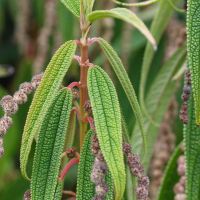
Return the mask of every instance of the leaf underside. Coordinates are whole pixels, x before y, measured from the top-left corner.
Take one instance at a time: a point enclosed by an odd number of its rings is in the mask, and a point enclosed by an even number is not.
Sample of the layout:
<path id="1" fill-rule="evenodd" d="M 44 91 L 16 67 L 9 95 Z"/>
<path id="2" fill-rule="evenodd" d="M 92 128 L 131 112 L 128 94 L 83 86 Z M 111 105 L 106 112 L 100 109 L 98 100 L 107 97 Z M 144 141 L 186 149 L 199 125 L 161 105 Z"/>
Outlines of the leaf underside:
<path id="1" fill-rule="evenodd" d="M 87 134 L 84 140 L 84 143 L 81 152 L 80 160 L 78 168 L 77 190 L 77 195 L 76 199 L 79 200 L 92 199 L 95 195 L 95 187 L 94 183 L 91 182 L 90 177 L 92 171 L 92 167 L 94 163 L 94 156 L 91 152 L 91 138 L 93 134 L 93 132 L 91 129 Z M 109 186 L 109 192 L 104 198 L 108 200 L 110 199 L 111 200 L 113 199 L 113 183 L 111 175 L 109 171 L 108 171 L 105 177 L 105 181 Z"/>
<path id="2" fill-rule="evenodd" d="M 168 21 L 170 17 L 173 10 L 168 3 L 168 1 L 167 0 L 163 0 L 158 4 L 160 4 L 158 10 L 154 19 L 151 26 L 150 31 L 153 36 L 154 37 L 157 44 L 159 43 L 162 36 L 166 27 Z M 141 77 L 140 84 L 139 93 L 140 105 L 143 112 L 148 119 L 152 119 L 149 115 L 147 111 L 147 107 L 145 104 L 145 92 L 146 82 L 151 64 L 154 56 L 155 54 L 155 52 L 152 47 L 149 41 L 146 46 L 144 55 L 141 73 Z M 174 3 L 178 0 L 171 0 L 172 3 Z"/>
<path id="3" fill-rule="evenodd" d="M 99 67 L 95 66 L 96 68 L 90 67 L 88 71 L 88 77 L 87 79 L 89 96 L 91 101 L 96 129 L 101 149 L 109 169 L 112 176 L 115 187 L 116 195 L 116 200 L 121 199 L 123 195 L 125 187 L 125 170 L 123 157 L 122 150 L 122 137 L 121 120 L 119 104 L 115 88 L 113 84 L 105 72 Z"/>
<path id="4" fill-rule="evenodd" d="M 152 35 L 146 26 L 134 13 L 127 9 L 123 8 L 113 8 L 115 9 L 107 10 L 95 11 L 91 13 L 87 16 L 88 21 L 93 22 L 99 19 L 108 17 L 115 18 L 125 21 L 131 24 L 139 30 L 155 47 L 156 43 Z"/>
<path id="5" fill-rule="evenodd" d="M 22 141 L 20 153 L 20 164 L 21 172 L 25 179 L 29 180 L 29 179 L 26 173 L 26 167 L 28 160 L 28 156 L 30 152 L 32 143 L 34 136 L 40 131 L 41 124 L 48 109 L 55 96 L 66 73 L 70 65 L 76 49 L 76 42 L 69 41 L 62 45 L 59 49 L 55 54 L 52 59 L 47 68 L 44 74 L 40 84 L 34 96 L 34 98 L 30 107 L 26 121 L 22 138 Z"/>
<path id="6" fill-rule="evenodd" d="M 146 137 L 144 128 L 144 124 L 141 110 L 133 87 L 126 71 L 120 59 L 117 54 L 114 50 L 104 39 L 100 38 L 99 39 L 99 44 L 103 50 L 106 55 L 116 74 L 127 96 L 135 115 L 137 120 L 139 124 L 140 129 L 143 140 L 144 146 L 144 152 L 145 150 L 144 159 L 145 157 L 147 152 Z"/>
<path id="7" fill-rule="evenodd" d="M 47 113 L 43 121 L 39 135 L 33 164 L 33 168 L 31 184 L 31 200 L 38 200 L 53 199 L 57 182 L 60 163 L 61 161 L 61 154 L 64 146 L 65 136 L 68 124 L 71 109 L 72 101 L 72 94 L 71 90 L 66 91 L 66 87 L 57 94 L 52 104 L 49 108 Z"/>
<path id="8" fill-rule="evenodd" d="M 200 147 L 199 143 L 200 139 L 200 129 L 198 125 L 196 123 L 195 112 L 195 108 L 194 97 L 193 99 L 192 94 L 191 92 L 190 97 L 190 98 L 187 104 L 188 104 L 188 115 L 189 123 L 186 125 L 184 125 L 184 132 L 183 130 L 184 136 L 184 148 L 186 167 L 186 190 L 187 200 L 190 200 L 199 199 L 200 195 Z"/>
<path id="9" fill-rule="evenodd" d="M 172 82 L 171 79 L 181 66 L 184 62 L 186 57 L 186 45 L 182 45 L 175 53 L 164 65 L 160 70 L 151 85 L 147 95 L 146 100 L 147 110 L 150 116 L 158 122 L 161 123 L 164 116 L 166 110 L 170 102 L 172 94 L 174 94 L 175 90 L 175 86 L 177 82 Z M 144 117 L 144 121 L 147 143 L 147 156 L 143 164 L 145 171 L 147 171 L 152 154 L 154 146 L 157 136 L 159 128 L 155 126 L 148 121 L 146 117 Z M 131 139 L 131 143 L 133 152 L 139 155 L 143 155 L 143 149 L 141 148 L 142 142 L 140 135 L 140 130 L 137 123 L 134 127 Z"/>
<path id="10" fill-rule="evenodd" d="M 187 53 L 188 51 L 187 57 L 188 59 L 191 76 L 193 93 L 195 105 L 195 109 L 196 121 L 197 125 L 200 125 L 200 74 L 200 36 L 199 32 L 200 28 L 200 22 L 199 24 L 200 18 L 200 2 L 197 0 L 188 0 L 187 3 Z"/>
<path id="11" fill-rule="evenodd" d="M 76 16 L 76 17 L 80 18 L 80 0 L 72 0 L 74 1 L 70 0 L 59 0 Z"/>

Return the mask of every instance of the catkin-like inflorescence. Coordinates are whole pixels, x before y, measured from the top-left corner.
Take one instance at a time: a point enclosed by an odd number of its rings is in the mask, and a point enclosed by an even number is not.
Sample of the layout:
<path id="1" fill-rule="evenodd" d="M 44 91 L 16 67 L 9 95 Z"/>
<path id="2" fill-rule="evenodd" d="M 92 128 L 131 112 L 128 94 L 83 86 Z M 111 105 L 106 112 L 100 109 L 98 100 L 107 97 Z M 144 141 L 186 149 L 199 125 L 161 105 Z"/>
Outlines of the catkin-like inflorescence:
<path id="1" fill-rule="evenodd" d="M 102 183 L 98 185 L 97 185 L 95 189 L 97 194 L 101 196 L 106 196 L 109 190 L 109 188 L 108 184 L 104 182 L 105 183 Z"/>
<path id="2" fill-rule="evenodd" d="M 0 125 L 0 137 L 3 137 L 6 133 L 7 129 L 4 127 L 6 126 Z"/>
<path id="3" fill-rule="evenodd" d="M 185 187 L 186 181 L 186 176 L 184 175 L 182 176 L 181 177 L 179 181 L 181 185 Z"/>
<path id="4" fill-rule="evenodd" d="M 71 148 L 66 149 L 66 156 L 69 158 L 73 158 L 74 157 L 76 153 L 76 149 L 73 147 L 69 147 Z"/>
<path id="5" fill-rule="evenodd" d="M 191 85 L 191 77 L 186 77 L 185 80 L 187 85 Z"/>
<path id="6" fill-rule="evenodd" d="M 92 108 L 90 100 L 89 100 L 85 102 L 84 107 L 85 112 L 89 114 L 89 115 L 93 115 Z"/>
<path id="7" fill-rule="evenodd" d="M 21 90 L 27 95 L 28 95 L 32 92 L 33 86 L 32 87 L 31 83 L 27 82 L 25 82 L 21 84 L 19 88 Z"/>
<path id="8" fill-rule="evenodd" d="M 190 75 L 190 69 L 186 69 L 185 73 L 186 75 L 186 77 L 190 77 L 191 73 Z"/>
<path id="9" fill-rule="evenodd" d="M 99 150 L 97 155 L 95 159 L 95 162 L 101 161 L 105 161 L 104 158 L 104 157 L 101 150 Z"/>
<path id="10" fill-rule="evenodd" d="M 135 191 L 135 193 L 136 197 L 141 198 L 147 198 L 148 196 L 148 189 L 145 187 L 137 187 Z"/>
<path id="11" fill-rule="evenodd" d="M 132 174 L 137 177 L 138 175 L 139 177 L 140 172 L 138 168 L 136 167 L 132 168 L 130 168 L 130 170 L 131 174 Z"/>
<path id="12" fill-rule="evenodd" d="M 72 90 L 73 100 L 75 100 L 79 99 L 80 95 L 79 91 L 77 89 L 73 88 L 70 90 Z"/>
<path id="13" fill-rule="evenodd" d="M 91 151 L 94 156 L 97 156 L 100 150 L 100 147 L 97 147 L 92 145 L 91 147 Z"/>
<path id="14" fill-rule="evenodd" d="M 25 94 L 23 90 L 20 90 L 16 92 L 15 93 L 13 97 L 13 100 L 18 104 L 23 104 L 27 102 L 28 98 L 26 94 Z"/>
<path id="15" fill-rule="evenodd" d="M 98 170 L 94 170 L 94 172 L 93 170 L 90 176 L 92 182 L 97 185 L 98 184 L 102 183 L 104 180 L 105 175 L 102 171 Z"/>
<path id="16" fill-rule="evenodd" d="M 29 190 L 25 192 L 24 196 L 24 200 L 31 200 L 31 191 Z"/>
<path id="17" fill-rule="evenodd" d="M 149 177 L 144 175 L 138 178 L 138 186 L 141 187 L 148 187 L 150 183 Z"/>
<path id="18" fill-rule="evenodd" d="M 185 193 L 185 187 L 179 183 L 176 183 L 174 187 L 174 193 L 176 194 Z"/>
<path id="19" fill-rule="evenodd" d="M 183 155 L 179 156 L 177 163 L 180 165 L 183 164 L 185 164 L 185 157 L 186 156 Z"/>
<path id="20" fill-rule="evenodd" d="M 189 95 L 191 92 L 191 87 L 189 85 L 185 85 L 183 88 L 183 91 L 184 93 Z"/>
<path id="21" fill-rule="evenodd" d="M 176 194 L 174 198 L 174 200 L 186 200 L 186 194 Z"/>
<path id="22" fill-rule="evenodd" d="M 4 148 L 2 147 L 0 147 L 0 159 L 4 154 Z"/>
<path id="23" fill-rule="evenodd" d="M 93 200 L 104 200 L 104 198 L 103 197 L 99 195 L 95 195 L 92 199 Z"/>
<path id="24" fill-rule="evenodd" d="M 42 74 L 37 75 L 32 78 L 31 84 L 35 90 L 36 89 L 37 89 L 41 81 L 44 74 L 45 73 L 40 73 Z"/>
<path id="25" fill-rule="evenodd" d="M 177 166 L 179 167 L 178 168 L 177 171 L 180 176 L 181 176 L 185 175 L 185 164 L 181 164 Z"/>
<path id="26" fill-rule="evenodd" d="M 189 100 L 190 95 L 185 93 L 184 92 L 181 96 L 181 99 L 185 102 Z"/>
<path id="27" fill-rule="evenodd" d="M 0 119 L 0 127 L 2 125 L 3 126 L 7 129 L 9 129 L 12 125 L 13 123 L 12 118 L 11 118 L 7 116 L 6 116 Z"/>
<path id="28" fill-rule="evenodd" d="M 4 146 L 3 145 L 3 138 L 0 137 L 0 147 Z"/>
<path id="29" fill-rule="evenodd" d="M 102 173 L 106 174 L 107 172 L 107 164 L 105 162 L 99 161 L 100 162 L 95 162 L 93 166 L 93 171 L 102 171 Z"/>
<path id="30" fill-rule="evenodd" d="M 91 139 L 92 146 L 99 147 L 101 147 L 99 145 L 99 141 L 97 137 L 97 136 L 96 132 L 95 135 L 94 133 Z"/>
<path id="31" fill-rule="evenodd" d="M 12 115 L 16 113 L 18 110 L 18 106 L 16 102 L 14 102 L 12 96 L 8 95 L 7 95 L 2 98 L 1 103 L 3 109 L 8 115 Z"/>
<path id="32" fill-rule="evenodd" d="M 135 164 L 140 164 L 140 157 L 136 154 L 132 154 L 128 156 L 126 160 L 127 164 L 131 167 L 135 167 Z"/>
<path id="33" fill-rule="evenodd" d="M 123 145 L 123 155 L 127 155 L 127 154 L 131 153 L 132 149 L 132 148 L 130 144 L 126 142 L 123 142 L 122 147 Z"/>

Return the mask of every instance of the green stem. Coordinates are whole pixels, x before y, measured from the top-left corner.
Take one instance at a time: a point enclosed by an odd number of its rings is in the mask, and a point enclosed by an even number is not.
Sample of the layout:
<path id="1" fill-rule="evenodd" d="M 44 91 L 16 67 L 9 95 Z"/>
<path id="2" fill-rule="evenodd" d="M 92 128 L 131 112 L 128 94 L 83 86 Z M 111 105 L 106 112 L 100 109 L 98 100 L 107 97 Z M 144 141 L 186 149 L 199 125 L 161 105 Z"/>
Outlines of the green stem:
<path id="1" fill-rule="evenodd" d="M 87 123 L 89 122 L 85 122 L 81 121 L 84 119 L 85 112 L 84 109 L 84 105 L 87 99 L 87 76 L 88 68 L 86 67 L 84 67 L 84 65 L 88 59 L 88 46 L 87 44 L 83 47 L 81 47 L 81 58 L 80 69 L 81 67 L 80 81 L 82 85 L 82 87 L 80 89 L 80 117 L 79 121 L 80 127 L 80 151 L 81 151 L 84 139 L 87 132 Z"/>

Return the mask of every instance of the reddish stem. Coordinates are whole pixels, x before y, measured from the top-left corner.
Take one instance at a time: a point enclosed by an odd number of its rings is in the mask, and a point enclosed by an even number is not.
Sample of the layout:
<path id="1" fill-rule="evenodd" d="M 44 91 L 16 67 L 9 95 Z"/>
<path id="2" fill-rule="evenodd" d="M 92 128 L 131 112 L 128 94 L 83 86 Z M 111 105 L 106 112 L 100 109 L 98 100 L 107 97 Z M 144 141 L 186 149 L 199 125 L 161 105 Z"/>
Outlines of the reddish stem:
<path id="1" fill-rule="evenodd" d="M 71 113 L 76 112 L 76 113 L 79 119 L 79 113 L 76 107 L 74 107 L 73 109 L 72 107 Z"/>
<path id="2" fill-rule="evenodd" d="M 72 40 L 76 42 L 78 46 L 83 47 L 83 45 L 80 41 L 76 40 Z"/>
<path id="3" fill-rule="evenodd" d="M 91 38 L 89 41 L 89 46 L 94 42 L 99 42 L 99 38 Z"/>
<path id="4" fill-rule="evenodd" d="M 93 66 L 93 70 L 95 67 L 92 63 L 88 63 L 84 66 L 87 67 Z"/>
<path id="5" fill-rule="evenodd" d="M 73 164 L 74 166 L 75 163 L 79 163 L 79 159 L 77 158 L 73 158 L 75 159 L 70 160 L 65 167 L 61 174 L 59 178 L 61 178 L 61 182 L 63 180 L 66 174 Z"/>
<path id="6" fill-rule="evenodd" d="M 90 117 L 88 117 L 84 119 L 83 122 L 87 122 L 88 121 L 90 125 L 91 128 L 93 124 L 93 119 Z"/>
<path id="7" fill-rule="evenodd" d="M 79 64 L 81 62 L 81 58 L 79 56 L 75 55 L 73 58 L 73 60 L 77 60 Z"/>
<path id="8" fill-rule="evenodd" d="M 76 86 L 80 88 L 83 86 L 79 83 L 77 82 L 72 82 L 67 88 L 67 90 L 71 89 Z"/>
<path id="9" fill-rule="evenodd" d="M 62 194 L 66 194 L 76 197 L 76 193 L 75 193 L 71 191 L 62 191 Z"/>

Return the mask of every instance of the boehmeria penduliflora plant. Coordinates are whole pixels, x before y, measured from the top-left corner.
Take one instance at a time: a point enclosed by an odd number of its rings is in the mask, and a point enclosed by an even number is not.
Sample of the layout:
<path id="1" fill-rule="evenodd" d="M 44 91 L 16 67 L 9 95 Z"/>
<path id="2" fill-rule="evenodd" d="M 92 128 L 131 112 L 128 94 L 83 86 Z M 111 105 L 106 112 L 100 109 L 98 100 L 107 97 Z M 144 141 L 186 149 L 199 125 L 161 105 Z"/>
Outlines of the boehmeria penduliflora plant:
<path id="1" fill-rule="evenodd" d="M 80 40 L 71 40 L 64 43 L 56 52 L 44 73 L 34 76 L 30 83 L 26 82 L 21 84 L 19 90 L 12 96 L 7 94 L 0 102 L 5 114 L 0 121 L 0 158 L 4 155 L 3 140 L 2 138 L 13 123 L 11 116 L 17 113 L 19 104 L 24 104 L 27 100 L 28 96 L 34 88 L 35 92 L 27 117 L 22 138 L 20 154 L 20 166 L 23 177 L 30 182 L 30 189 L 24 195 L 24 199 L 41 200 L 52 199 L 57 200 L 62 198 L 62 194 L 67 194 L 77 199 L 84 199 L 101 200 L 106 199 L 113 200 L 128 199 L 126 185 L 131 186 L 133 199 L 142 200 L 149 200 L 149 178 L 146 174 L 152 146 L 150 141 L 147 155 L 147 144 L 145 131 L 150 132 L 154 127 L 158 128 L 162 117 L 157 115 L 156 120 L 149 116 L 151 112 L 156 115 L 155 111 L 163 94 L 166 96 L 165 91 L 178 67 L 183 65 L 186 55 L 186 48 L 183 44 L 166 63 L 158 75 L 162 81 L 150 88 L 150 95 L 146 97 L 150 106 L 144 107 L 145 78 L 150 66 L 142 69 L 140 99 L 143 110 L 142 114 L 135 92 L 120 58 L 111 46 L 102 38 L 90 38 L 90 30 L 94 22 L 99 19 L 109 17 L 119 19 L 129 23 L 139 30 L 149 41 L 145 55 L 150 51 L 153 55 L 160 36 L 155 34 L 155 39 L 144 23 L 132 12 L 128 9 L 122 8 L 121 6 L 146 6 L 159 0 L 149 0 L 145 2 L 128 4 L 113 0 L 120 7 L 109 10 L 93 10 L 94 3 L 99 3 L 93 0 L 60 0 L 78 19 L 82 34 Z M 115 87 L 107 73 L 101 67 L 90 62 L 88 53 L 90 47 L 94 42 L 98 43 L 112 66 L 124 90 L 136 118 L 136 126 L 131 142 L 126 130 L 126 123 L 123 117 Z M 191 108 L 185 103 L 192 101 L 190 97 L 192 92 L 191 85 L 191 79 L 194 75 L 192 70 L 186 69 L 186 84 L 183 89 L 182 99 L 184 102 L 181 107 L 180 118 L 184 124 L 185 129 L 190 129 L 186 125 L 191 123 L 193 114 L 188 115 Z M 186 165 L 184 163 L 189 158 L 181 156 L 178 161 L 178 174 L 182 176 L 179 183 L 174 186 L 175 199 L 185 198 Z M 74 164 L 78 164 L 78 172 L 76 193 L 63 189 L 63 184 L 66 174 Z M 80 80 L 71 83 L 66 87 L 61 84 L 72 62 L 78 62 L 80 69 Z M 31 177 L 27 173 L 26 169 L 33 141 L 36 140 L 36 145 Z M 77 118 L 79 124 L 79 148 L 75 149 L 74 138 Z M 152 27 L 152 32 L 163 32 L 164 26 L 157 30 L 157 24 L 161 23 L 166 24 L 167 18 L 165 22 L 157 20 Z M 170 155 L 165 151 L 160 153 L 158 157 L 165 165 Z M 170 8 L 165 5 L 166 1 L 160 1 L 161 11 L 165 12 Z M 80 49 L 81 56 L 76 55 L 77 45 Z M 160 169 L 156 176 L 162 177 Z M 168 2 L 173 7 L 174 0 Z M 171 72 L 169 76 L 163 76 L 167 72 Z M 139 146 L 137 150 L 133 149 L 134 145 Z M 188 144 L 184 153 L 188 153 Z M 146 118 L 144 127 L 143 114 Z M 155 98 L 159 101 L 148 101 Z M 165 142 L 166 146 L 170 148 L 169 143 Z M 135 143 L 134 137 L 140 141 Z M 199 90 L 194 90 L 196 96 Z M 154 93 L 156 87 L 159 91 Z M 149 59 L 143 59 L 145 63 Z M 160 85 L 164 87 L 160 89 Z"/>

